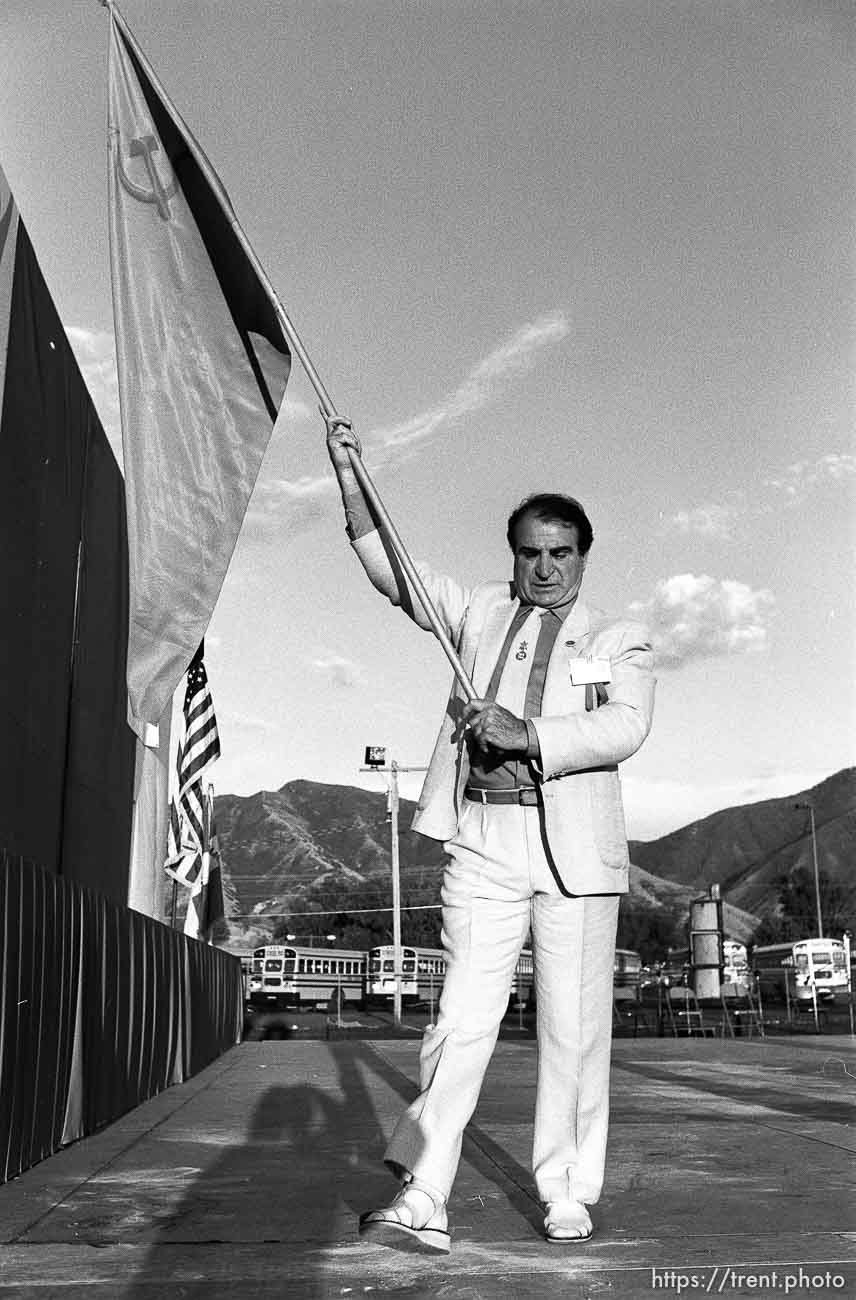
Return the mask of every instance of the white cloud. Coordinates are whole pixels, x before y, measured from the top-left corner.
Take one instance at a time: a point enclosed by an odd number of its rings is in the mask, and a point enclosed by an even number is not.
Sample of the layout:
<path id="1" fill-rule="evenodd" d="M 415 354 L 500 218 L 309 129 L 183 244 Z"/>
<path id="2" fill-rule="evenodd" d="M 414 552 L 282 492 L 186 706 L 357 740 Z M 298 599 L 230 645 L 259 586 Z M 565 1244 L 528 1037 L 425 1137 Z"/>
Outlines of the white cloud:
<path id="1" fill-rule="evenodd" d="M 332 470 L 323 476 L 304 476 L 296 480 L 276 479 L 259 481 L 254 489 L 245 522 L 245 529 L 263 541 L 267 539 L 270 529 L 280 527 L 291 541 L 326 515 L 329 501 L 338 496 L 338 486 Z"/>
<path id="2" fill-rule="evenodd" d="M 464 416 L 484 408 L 500 395 L 503 382 L 511 375 L 530 369 L 539 350 L 566 337 L 570 330 L 570 324 L 562 311 L 556 311 L 527 324 L 472 367 L 460 385 L 436 405 L 393 426 L 373 430 L 369 436 L 372 442 L 393 448 L 425 439 L 443 428 L 452 426 Z"/>
<path id="3" fill-rule="evenodd" d="M 737 490 L 728 493 L 725 500 L 709 502 L 687 509 L 682 509 L 664 521 L 664 528 L 687 534 L 724 538 L 732 536 L 741 516 L 766 513 L 774 509 L 799 505 L 815 488 L 831 481 L 840 482 L 853 477 L 856 472 L 856 454 L 832 452 L 810 461 L 794 462 L 779 474 L 766 477 L 761 481 L 758 491 L 750 497 L 745 491 Z"/>
<path id="4" fill-rule="evenodd" d="M 781 475 L 767 477 L 762 485 L 778 496 L 784 497 L 786 504 L 798 504 L 816 486 L 830 480 L 841 480 L 853 476 L 856 471 L 856 455 L 845 453 L 829 453 L 813 461 L 798 461 L 788 466 Z"/>
<path id="5" fill-rule="evenodd" d="M 282 421 L 292 424 L 297 423 L 303 423 L 317 418 L 317 411 L 313 410 L 305 401 L 292 395 L 287 391 L 280 408 L 277 422 Z"/>
<path id="6" fill-rule="evenodd" d="M 354 661 L 336 653 L 331 652 L 322 654 L 309 661 L 311 666 L 325 675 L 330 683 L 336 688 L 349 689 L 366 684 L 365 674 L 359 665 Z"/>
<path id="7" fill-rule="evenodd" d="M 706 575 L 680 574 L 661 580 L 657 585 L 654 596 L 646 602 L 634 602 L 630 607 L 631 613 L 647 622 L 651 629 L 658 663 L 662 667 L 675 667 L 692 659 L 763 650 L 766 645 L 766 620 L 774 604 L 773 594 L 767 589 L 754 590 L 742 582 L 730 579 L 718 580 Z"/>
<path id="8" fill-rule="evenodd" d="M 565 337 L 571 328 L 563 312 L 554 312 L 525 325 L 472 367 L 460 385 L 436 406 L 390 428 L 376 428 L 363 437 L 363 445 L 371 445 L 376 453 L 373 458 L 375 470 L 394 462 L 399 454 L 398 450 L 451 426 L 462 417 L 484 407 L 499 397 L 503 382 L 509 375 L 530 369 L 538 350 Z M 284 520 L 292 537 L 324 515 L 328 500 L 338 497 L 338 487 L 332 471 L 319 476 L 306 476 L 295 480 L 273 479 L 260 482 L 252 498 L 249 523 L 263 527 Z M 300 413 L 307 417 L 313 414 L 305 404 L 299 403 Z"/>
<path id="9" fill-rule="evenodd" d="M 683 533 L 694 533 L 704 536 L 724 538 L 730 536 L 739 512 L 736 506 L 723 503 L 709 503 L 690 510 L 681 510 L 668 521 L 668 525 Z"/>
<path id="10" fill-rule="evenodd" d="M 244 731 L 259 732 L 274 734 L 277 730 L 277 725 L 271 718 L 264 718 L 257 715 L 229 710 L 222 713 L 218 709 L 218 717 L 226 728 Z"/>
<path id="11" fill-rule="evenodd" d="M 274 479 L 265 481 L 258 484 L 255 495 L 258 499 L 257 504 L 267 512 L 284 504 L 296 506 L 326 495 L 335 495 L 338 491 L 336 481 L 332 473 L 319 476 L 304 476 L 296 480 Z"/>

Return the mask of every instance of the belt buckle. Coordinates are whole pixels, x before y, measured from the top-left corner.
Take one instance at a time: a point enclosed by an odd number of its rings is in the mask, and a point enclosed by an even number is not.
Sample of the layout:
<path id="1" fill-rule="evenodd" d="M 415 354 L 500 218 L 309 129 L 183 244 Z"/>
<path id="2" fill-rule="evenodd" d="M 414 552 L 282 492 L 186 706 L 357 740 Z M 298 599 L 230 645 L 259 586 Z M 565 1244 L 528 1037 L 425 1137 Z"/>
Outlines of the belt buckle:
<path id="1" fill-rule="evenodd" d="M 522 789 L 519 793 L 519 802 L 521 806 L 536 806 L 538 802 L 537 789 L 534 788 L 530 789 Z"/>

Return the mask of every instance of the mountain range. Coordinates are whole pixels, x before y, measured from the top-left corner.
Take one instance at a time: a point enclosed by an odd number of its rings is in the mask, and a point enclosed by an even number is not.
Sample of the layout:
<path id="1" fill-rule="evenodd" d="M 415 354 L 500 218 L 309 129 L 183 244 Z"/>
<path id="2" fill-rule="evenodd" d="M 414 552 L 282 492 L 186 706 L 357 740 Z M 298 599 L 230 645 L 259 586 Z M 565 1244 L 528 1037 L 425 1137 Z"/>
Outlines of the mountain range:
<path id="1" fill-rule="evenodd" d="M 326 884 L 331 895 L 364 891 L 374 897 L 388 893 L 391 871 L 391 829 L 386 795 L 353 787 L 294 780 L 275 790 L 244 796 L 224 794 L 217 797 L 216 818 L 223 872 L 229 947 L 236 950 L 266 941 L 283 918 L 298 918 L 309 893 Z M 631 905 L 634 900 L 684 916 L 691 902 L 717 883 L 723 900 L 725 934 L 743 941 L 777 908 L 781 878 L 813 865 L 813 846 L 808 805 L 814 808 L 816 849 L 821 869 L 843 894 L 856 920 L 856 767 L 839 772 L 813 788 L 785 797 L 724 809 L 653 841 L 631 841 Z M 416 804 L 400 799 L 399 856 L 402 892 L 410 886 L 437 893 L 445 857 L 441 845 L 408 829 Z"/>

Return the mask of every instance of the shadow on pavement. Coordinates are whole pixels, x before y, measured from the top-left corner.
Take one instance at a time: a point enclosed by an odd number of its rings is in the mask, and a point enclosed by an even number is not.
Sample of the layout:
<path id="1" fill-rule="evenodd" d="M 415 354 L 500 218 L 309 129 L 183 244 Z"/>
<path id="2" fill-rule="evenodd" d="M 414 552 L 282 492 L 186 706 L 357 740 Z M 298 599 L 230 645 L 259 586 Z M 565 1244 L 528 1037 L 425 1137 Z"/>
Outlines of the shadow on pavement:
<path id="1" fill-rule="evenodd" d="M 296 1083 L 270 1083 L 259 1092 L 247 1121 L 230 1125 L 223 1153 L 202 1168 L 179 1201 L 149 1220 L 158 1233 L 144 1259 L 120 1294 L 128 1300 L 159 1300 L 168 1291 L 171 1297 L 296 1295 L 303 1300 L 317 1300 L 326 1295 L 324 1267 L 325 1250 L 357 1243 L 357 1220 L 362 1210 L 389 1202 L 396 1186 L 382 1163 L 384 1139 L 365 1079 L 367 1072 L 379 1073 L 408 1102 L 416 1091 L 403 1074 L 389 1068 L 366 1044 L 329 1044 L 326 1060 L 334 1063 L 335 1075 L 316 1086 L 309 1079 Z M 234 1247 L 235 1283 L 232 1291 L 225 1290 L 222 1263 L 215 1277 L 207 1277 L 200 1247 L 209 1243 L 222 1258 L 223 1245 Z M 292 1244 L 300 1278 L 290 1289 L 287 1247 Z M 271 1277 L 262 1279 L 265 1251 L 271 1259 Z M 266 1080 L 277 1072 L 273 1058 L 264 1068 Z M 199 1115 L 200 1139 L 206 1143 L 205 1116 Z M 294 1063 L 286 1063 L 289 1079 L 294 1077 Z M 175 1145 L 176 1160 L 181 1156 L 183 1141 Z M 253 1283 L 248 1286 L 248 1256 Z"/>

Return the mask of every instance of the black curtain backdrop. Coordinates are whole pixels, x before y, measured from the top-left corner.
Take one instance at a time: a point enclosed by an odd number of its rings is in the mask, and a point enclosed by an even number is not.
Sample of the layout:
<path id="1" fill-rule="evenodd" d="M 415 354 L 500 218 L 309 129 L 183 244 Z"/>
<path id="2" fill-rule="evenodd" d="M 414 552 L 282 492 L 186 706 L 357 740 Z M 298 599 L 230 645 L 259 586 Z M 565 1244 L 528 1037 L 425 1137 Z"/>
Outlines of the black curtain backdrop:
<path id="1" fill-rule="evenodd" d="M 0 850 L 0 913 L 7 921 L 0 929 L 0 1184 L 75 1140 L 94 1132 L 167 1087 L 186 1080 L 240 1040 L 243 1014 L 243 989 L 239 959 L 186 937 L 93 891 Z"/>
<path id="2" fill-rule="evenodd" d="M 127 561 L 123 481 L 38 266 L 23 223 L 18 222 L 0 436 L 0 847 L 125 903 L 127 898 L 133 789 L 134 739 L 126 723 Z"/>

